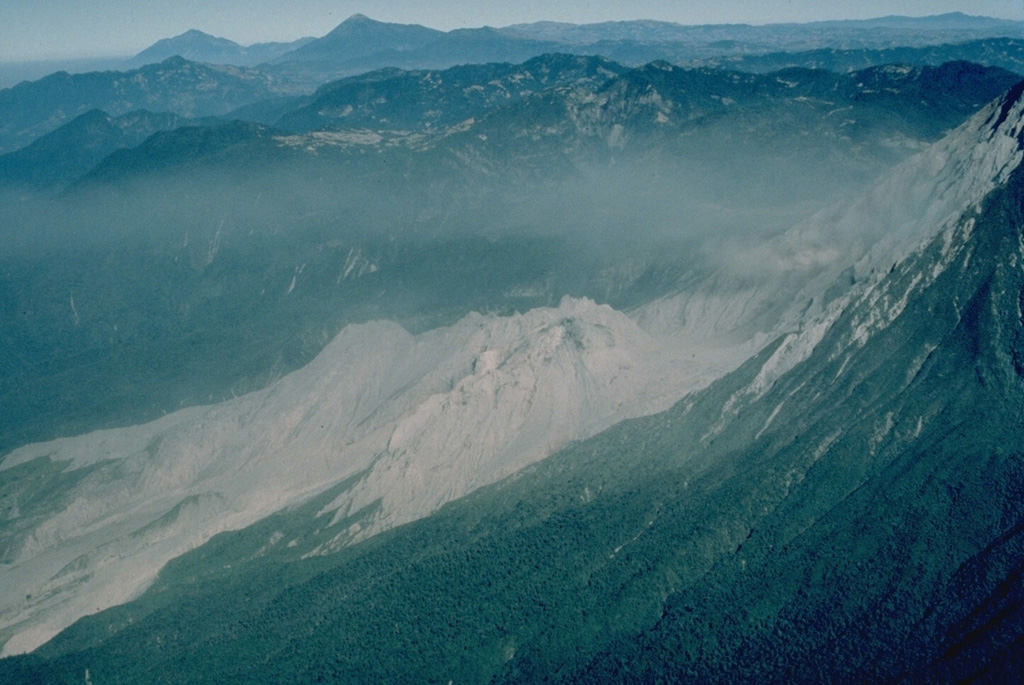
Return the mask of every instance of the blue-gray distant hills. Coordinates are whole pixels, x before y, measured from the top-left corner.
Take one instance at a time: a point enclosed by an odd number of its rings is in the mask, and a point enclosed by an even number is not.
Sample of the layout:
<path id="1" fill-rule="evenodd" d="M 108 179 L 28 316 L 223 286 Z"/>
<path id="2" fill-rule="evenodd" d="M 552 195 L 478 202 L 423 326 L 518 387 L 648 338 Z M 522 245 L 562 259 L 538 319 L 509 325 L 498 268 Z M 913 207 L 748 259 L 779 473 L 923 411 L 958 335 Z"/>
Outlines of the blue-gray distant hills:
<path id="1" fill-rule="evenodd" d="M 188 124 L 201 125 L 203 120 L 184 117 L 171 113 L 155 113 L 144 110 L 134 110 L 116 117 L 95 108 L 79 116 L 57 129 L 37 139 L 26 147 L 0 156 L 0 184 L 12 187 L 41 189 L 62 187 L 69 179 L 82 176 L 110 154 L 118 150 L 138 146 L 155 132 L 177 128 Z"/>
<path id="2" fill-rule="evenodd" d="M 427 27 L 376 21 L 362 14 L 353 15 L 324 36 L 285 43 L 264 43 L 245 46 L 195 30 L 162 40 L 133 57 L 125 66 L 136 67 L 177 55 L 194 61 L 251 66 L 263 63 L 280 76 L 310 87 L 329 79 L 385 67 L 398 67 L 407 69 L 442 68 L 459 64 L 494 62 L 519 62 L 547 52 L 599 55 L 634 66 L 661 58 L 673 62 L 700 60 L 753 58 L 773 53 L 834 49 L 837 42 L 847 50 L 879 51 L 968 42 L 992 38 L 1024 38 L 1021 22 L 952 13 L 935 17 L 918 18 L 894 16 L 874 20 L 821 22 L 806 24 L 689 26 L 658 21 L 625 21 L 580 25 L 552 22 L 441 31 Z M 854 68 L 896 61 L 891 54 L 856 64 Z M 969 54 L 949 54 L 932 65 L 953 59 L 973 59 Z"/>
<path id="3" fill-rule="evenodd" d="M 918 46 L 960 42 L 995 37 L 1024 38 L 1024 23 L 952 13 L 935 17 L 916 18 L 895 16 L 871 20 L 754 26 L 741 24 L 692 26 L 656 21 L 624 21 L 578 25 L 553 22 L 439 31 L 421 26 L 379 22 L 357 13 L 325 36 L 279 56 L 275 61 L 280 64 L 314 61 L 327 65 L 395 66 L 405 68 L 442 67 L 454 64 L 496 61 L 520 61 L 545 52 L 570 52 L 576 54 L 596 54 L 633 64 L 660 59 L 672 61 L 720 55 L 806 50 L 842 42 L 847 48 L 878 49 L 897 46 Z"/>
<path id="4" fill-rule="evenodd" d="M 407 150 L 405 165 L 433 164 L 437 155 L 451 156 L 436 179 L 461 166 L 460 174 L 494 173 L 531 156 L 536 166 L 586 165 L 613 155 L 647 154 L 700 161 L 756 146 L 749 155 L 780 160 L 827 154 L 848 164 L 849 184 L 939 136 L 1018 80 L 1012 72 L 955 61 L 938 67 L 876 67 L 844 75 L 797 68 L 760 76 L 713 69 L 685 69 L 658 62 L 635 70 L 603 59 L 549 54 L 518 65 L 498 64 L 457 67 L 439 71 L 386 70 L 330 83 L 282 116 L 261 121 L 278 134 L 311 135 L 319 156 L 350 155 L 355 148 L 330 145 L 331 131 L 405 131 L 401 136 L 357 147 L 380 152 Z M 148 143 L 106 160 L 85 178 L 86 182 L 128 180 L 142 169 L 149 174 L 184 163 L 199 164 L 211 154 L 220 158 L 226 151 L 185 144 L 180 154 L 174 153 L 173 138 L 196 141 L 193 132 L 169 133 Z M 233 147 L 240 169 L 249 164 L 271 164 L 289 148 L 273 142 L 264 129 L 248 127 L 254 139 L 237 138 Z M 827 115 L 836 110 L 845 111 L 842 118 Z"/>
<path id="5" fill-rule="evenodd" d="M 0 93 L 0 683 L 906 683 L 1024 682 L 1024 80 L 1019 23 L 954 15 L 798 25 L 689 27 L 647 21 L 578 26 L 549 23 L 443 32 L 352 17 L 330 34 L 254 67 L 191 60 L 177 54 L 127 71 L 57 74 Z M 243 48 L 201 34 L 169 41 L 196 58 L 243 59 Z"/>
<path id="6" fill-rule="evenodd" d="M 418 25 L 409 25 L 375 21 L 361 14 L 354 14 L 323 37 L 317 38 L 278 57 L 277 62 L 297 61 L 301 62 L 316 61 L 348 61 L 377 54 L 403 53 L 421 49 L 444 36 L 445 32 Z"/>
<path id="7" fill-rule="evenodd" d="M 1022 22 L 951 13 L 924 18 L 893 16 L 878 19 L 755 26 L 742 24 L 693 26 L 659 21 L 618 21 L 582 25 L 550 22 L 441 31 L 423 26 L 376 21 L 360 13 L 351 16 L 326 35 L 287 43 L 264 43 L 245 46 L 195 30 L 159 41 L 134 57 L 131 64 L 135 66 L 177 55 L 191 60 L 252 66 L 261 62 L 309 62 L 377 68 L 384 66 L 411 68 L 450 66 L 452 59 L 464 59 L 467 64 L 494 61 L 519 61 L 540 53 L 556 51 L 601 55 L 622 61 L 624 54 L 648 52 L 644 61 L 736 53 L 809 49 L 823 43 L 845 42 L 848 48 L 881 48 L 893 46 L 917 46 L 994 37 L 1024 37 Z"/>
<path id="8" fill-rule="evenodd" d="M 0 90 L 0 151 L 6 152 L 20 148 L 81 114 L 97 108 L 115 116 L 142 109 L 157 112 L 169 112 L 185 117 L 219 115 L 241 106 L 276 95 L 281 87 L 266 73 L 242 67 L 194 63 L 179 57 L 171 57 L 161 62 L 122 72 L 93 72 L 82 74 L 56 73 L 34 82 L 24 82 L 12 88 Z"/>
<path id="9" fill-rule="evenodd" d="M 817 24 L 685 26 L 661 22 L 617 22 L 589 25 L 543 23 L 501 28 L 462 29 L 444 32 L 420 26 L 385 23 L 355 14 L 325 36 L 286 44 L 259 44 L 247 47 L 194 30 L 159 42 L 129 62 L 127 70 L 53 75 L 0 91 L 0 152 L 11 152 L 93 108 L 117 117 L 133 109 L 170 112 L 185 117 L 220 115 L 245 107 L 241 117 L 267 122 L 286 113 L 296 100 L 284 99 L 308 95 L 327 82 L 384 68 L 439 70 L 462 64 L 519 63 L 547 53 L 599 56 L 632 67 L 659 60 L 690 66 L 711 66 L 762 72 L 795 66 L 845 71 L 892 63 L 935 66 L 960 59 L 1024 74 L 1024 43 L 1019 22 L 953 15 L 933 19 L 884 18 L 868 26 L 855 22 L 825 22 Z"/>
<path id="10" fill-rule="evenodd" d="M 353 15 L 331 32 L 275 59 L 275 70 L 284 77 L 311 84 L 319 73 L 337 77 L 388 66 L 409 69 L 442 68 L 458 64 L 492 62 L 519 62 L 546 52 L 598 55 L 633 66 L 660 59 L 672 62 L 788 51 L 805 51 L 842 44 L 845 48 L 878 50 L 898 46 L 919 46 L 962 42 L 987 38 L 1024 38 L 1023 23 L 953 13 L 933 18 L 889 17 L 868 22 L 844 21 L 804 24 L 687 26 L 665 22 L 633 21 L 578 25 L 544 22 L 499 28 L 485 27 L 442 32 L 420 26 L 377 22 L 363 15 Z M 954 55 L 942 61 L 966 58 Z"/>
<path id="11" fill-rule="evenodd" d="M 1017 73 L 1024 73 L 1024 40 L 1010 38 L 989 38 L 959 43 L 916 47 L 902 46 L 898 47 L 850 49 L 823 48 L 809 51 L 784 52 L 750 55 L 731 55 L 687 62 L 694 65 L 713 66 L 755 72 L 766 72 L 791 67 L 815 68 L 836 71 L 850 71 L 880 64 L 894 64 L 937 65 L 954 59 L 1001 67 Z"/>
<path id="12" fill-rule="evenodd" d="M 312 37 L 302 38 L 295 41 L 259 43 L 243 46 L 229 39 L 216 37 L 198 30 L 193 29 L 172 38 L 162 39 L 136 55 L 126 63 L 125 67 L 137 67 L 163 61 L 170 57 L 179 56 L 191 61 L 242 66 L 252 66 L 273 60 L 314 40 Z"/>

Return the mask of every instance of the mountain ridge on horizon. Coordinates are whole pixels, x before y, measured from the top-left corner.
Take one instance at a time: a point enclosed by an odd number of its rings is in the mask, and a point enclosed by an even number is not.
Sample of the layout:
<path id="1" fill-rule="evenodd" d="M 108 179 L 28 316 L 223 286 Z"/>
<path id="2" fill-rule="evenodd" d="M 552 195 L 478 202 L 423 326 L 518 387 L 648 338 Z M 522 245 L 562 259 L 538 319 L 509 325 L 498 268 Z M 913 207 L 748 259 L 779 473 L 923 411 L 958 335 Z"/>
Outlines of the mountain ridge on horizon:
<path id="1" fill-rule="evenodd" d="M 182 52 L 131 70 L 53 75 L 0 91 L 0 591 L 0 683 L 276 682 L 601 683 L 1024 682 L 1024 22 L 963 28 L 976 18 L 949 12 L 922 29 L 858 24 L 680 26 L 652 21 L 440 30 L 350 16 L 329 33 L 254 67 L 198 61 L 203 47 L 236 57 L 248 48 L 196 30 L 179 35 Z"/>
<path id="2" fill-rule="evenodd" d="M 208 32 L 196 26 L 174 36 L 162 38 L 131 56 L 112 55 L 89 58 L 54 58 L 0 63 L 0 89 L 62 71 L 77 73 L 101 70 L 120 70 L 159 61 L 176 53 L 196 61 L 248 67 L 273 63 L 276 77 L 301 81 L 310 91 L 325 81 L 388 66 L 404 68 L 438 68 L 457 64 L 500 61 L 518 62 L 545 52 L 567 52 L 599 55 L 634 66 L 661 58 L 674 63 L 785 51 L 803 51 L 830 46 L 842 34 L 842 46 L 872 48 L 949 43 L 995 37 L 1024 38 L 1024 25 L 1015 20 L 955 13 L 916 17 L 897 15 L 877 18 L 766 24 L 685 24 L 657 19 L 626 19 L 577 24 L 542 20 L 499 27 L 458 28 L 446 31 L 420 25 L 378 21 L 361 12 L 351 15 L 324 35 L 243 45 L 225 36 L 223 31 Z M 331 43 L 330 34 L 358 28 L 377 35 L 355 54 Z M 411 50 L 379 35 L 383 28 L 387 32 L 415 30 L 436 39 Z M 300 61 L 313 57 L 319 66 L 289 64 L 288 54 L 296 51 Z M 484 43 L 500 40 L 503 44 L 480 50 Z M 864 32 L 865 25 L 873 29 L 870 35 Z"/>
<path id="3" fill-rule="evenodd" d="M 1019 25 L 1024 22 L 982 15 L 972 15 L 962 12 L 951 12 L 925 16 L 889 15 L 864 19 L 838 19 L 801 22 L 777 22 L 757 24 L 743 22 L 691 24 L 659 19 L 621 19 L 581 23 L 541 20 L 497 26 L 462 27 L 448 30 L 432 28 L 422 24 L 378 20 L 358 11 L 348 17 L 322 36 L 241 45 L 233 40 L 192 28 L 176 36 L 162 39 L 132 57 L 133 64 L 149 51 L 186 39 L 202 38 L 207 41 L 228 42 L 233 46 L 244 50 L 262 46 L 279 46 L 294 45 L 295 49 L 353 27 L 406 27 L 427 30 L 436 34 L 449 34 L 455 31 L 473 31 L 490 28 L 503 33 L 522 33 L 536 37 L 546 29 L 591 30 L 614 27 L 643 27 L 648 30 L 653 27 L 688 30 L 706 28 L 743 27 L 748 28 L 791 27 L 824 27 L 869 26 L 877 28 L 934 27 L 937 23 L 962 29 L 967 26 L 982 27 Z M 243 66 L 253 66 L 254 62 Z"/>
<path id="4" fill-rule="evenodd" d="M 694 23 L 649 18 L 613 19 L 589 22 L 571 22 L 541 19 L 499 26 L 485 25 L 470 27 L 459 27 L 455 29 L 439 29 L 415 22 L 410 23 L 376 19 L 362 12 L 353 13 L 330 30 L 326 35 L 347 24 L 362 23 L 401 26 L 418 26 L 445 33 L 455 30 L 470 30 L 487 27 L 502 30 L 544 26 L 563 27 L 596 27 L 629 24 L 652 26 L 664 25 L 673 27 L 694 28 L 732 26 L 803 26 L 865 24 L 879 25 L 908 24 L 931 24 L 953 20 L 987 24 L 1024 23 L 1024 19 L 1016 20 L 986 15 L 975 15 L 958 11 L 929 15 L 904 15 L 894 14 L 862 19 L 830 19 L 799 22 L 768 22 L 762 23 L 740 22 Z M 191 27 L 180 34 L 160 40 L 171 40 L 195 33 L 221 40 L 232 40 Z M 259 41 L 248 45 L 230 41 L 242 47 L 271 43 L 294 42 L 283 39 L 278 41 Z"/>

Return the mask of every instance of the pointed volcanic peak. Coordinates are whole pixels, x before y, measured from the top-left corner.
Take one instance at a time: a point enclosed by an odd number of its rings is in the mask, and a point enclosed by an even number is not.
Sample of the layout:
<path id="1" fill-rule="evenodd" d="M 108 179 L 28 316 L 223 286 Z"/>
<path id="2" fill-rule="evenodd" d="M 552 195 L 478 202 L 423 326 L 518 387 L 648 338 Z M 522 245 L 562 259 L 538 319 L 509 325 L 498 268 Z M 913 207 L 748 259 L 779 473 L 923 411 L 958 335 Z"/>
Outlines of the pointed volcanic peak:
<path id="1" fill-rule="evenodd" d="M 178 36 L 159 40 L 153 45 L 139 53 L 130 61 L 130 65 L 137 66 L 160 62 L 170 57 L 179 56 L 192 61 L 233 64 L 243 55 L 244 48 L 236 42 L 224 38 L 216 37 L 195 29 L 192 29 Z"/>
<path id="2" fill-rule="evenodd" d="M 314 40 L 313 38 L 303 38 L 290 42 L 259 43 L 248 46 L 243 46 L 233 41 L 208 34 L 198 30 L 192 29 L 176 37 L 160 40 L 131 59 L 126 65 L 135 67 L 160 62 L 170 57 L 179 56 L 191 61 L 242 66 L 254 66 L 271 60 Z"/>
<path id="3" fill-rule="evenodd" d="M 347 19 L 326 35 L 281 56 L 277 62 L 320 62 L 339 63 L 366 57 L 376 53 L 397 52 L 406 52 L 422 48 L 445 33 L 419 25 L 408 25 L 375 21 L 361 14 L 355 14 Z"/>

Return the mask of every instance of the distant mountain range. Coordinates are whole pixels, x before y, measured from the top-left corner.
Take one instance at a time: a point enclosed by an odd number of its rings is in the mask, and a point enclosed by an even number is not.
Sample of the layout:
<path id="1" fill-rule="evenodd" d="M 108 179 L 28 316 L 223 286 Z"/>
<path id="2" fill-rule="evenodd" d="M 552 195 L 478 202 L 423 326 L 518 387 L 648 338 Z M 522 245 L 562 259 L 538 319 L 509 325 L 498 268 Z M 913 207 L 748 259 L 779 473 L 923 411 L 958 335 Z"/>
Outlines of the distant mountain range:
<path id="1" fill-rule="evenodd" d="M 867 165 L 859 173 L 849 166 L 850 182 L 936 138 L 1016 81 L 1017 76 L 1004 70 L 960 63 L 918 68 L 877 67 L 846 74 L 796 69 L 761 75 L 709 69 L 683 69 L 659 62 L 634 70 L 606 59 L 551 54 L 520 64 L 472 65 L 437 71 L 384 70 L 327 84 L 310 97 L 281 101 L 271 116 L 255 119 L 266 128 L 238 124 L 218 126 L 205 136 L 192 129 L 160 136 L 135 149 L 125 149 L 100 165 L 99 151 L 113 152 L 113 140 L 100 144 L 96 131 L 77 120 L 51 134 L 67 155 L 75 149 L 98 165 L 87 181 L 126 179 L 144 170 L 146 174 L 225 155 L 239 155 L 238 169 L 253 163 L 266 164 L 307 144 L 321 156 L 352 155 L 354 150 L 402 148 L 415 153 L 393 169 L 433 164 L 438 154 L 451 159 L 444 167 L 458 178 L 465 174 L 493 173 L 529 158 L 550 168 L 590 164 L 597 156 L 652 154 L 652 146 L 670 149 L 655 154 L 697 161 L 715 156 L 715 149 L 736 151 L 756 144 L 761 147 L 753 156 L 780 159 L 832 150 L 836 159 Z M 30 185 L 43 169 L 52 186 L 75 181 L 82 166 L 54 167 L 46 150 L 54 148 L 47 137 L 26 149 L 0 157 L 0 176 L 10 184 Z M 359 145 L 359 131 L 393 131 L 392 135 L 371 134 Z M 833 110 L 844 110 L 843 119 L 825 116 Z M 558 158 L 545 156 L 558 149 Z"/>
<path id="2" fill-rule="evenodd" d="M 956 15 L 797 25 L 688 27 L 649 21 L 576 26 L 547 23 L 443 32 L 352 16 L 327 36 L 295 45 L 249 47 L 191 32 L 148 53 L 163 60 L 119 71 L 53 75 L 0 91 L 0 683 L 615 683 L 1024 682 L 1024 80 L 1020 24 Z M 202 59 L 270 59 L 254 67 L 191 60 Z"/>
<path id="3" fill-rule="evenodd" d="M 339 80 L 324 86 L 272 123 L 284 130 L 303 133 L 318 130 L 363 128 L 426 131 L 444 129 L 549 88 L 571 85 L 596 90 L 609 80 L 630 71 L 628 67 L 603 58 L 556 54 L 533 58 L 521 64 L 495 63 L 453 67 L 443 70 L 408 71 L 388 69 Z"/>
<path id="4" fill-rule="evenodd" d="M 441 31 L 421 26 L 374 21 L 361 13 L 351 16 L 323 37 L 301 39 L 295 42 L 258 44 L 247 47 L 194 30 L 176 37 L 162 40 L 134 57 L 131 66 L 160 61 L 176 54 L 190 60 L 253 66 L 261 61 L 279 63 L 316 62 L 323 68 L 368 70 L 388 66 L 407 68 L 439 68 L 461 63 L 521 61 L 546 52 L 567 52 L 575 54 L 598 54 L 614 60 L 637 64 L 625 56 L 633 54 L 641 61 L 670 60 L 760 52 L 808 50 L 823 42 L 845 42 L 850 47 L 878 49 L 894 45 L 913 46 L 973 40 L 988 37 L 1024 37 L 1022 22 L 952 13 L 924 18 L 893 16 L 866 20 L 767 25 L 714 25 L 692 26 L 653 21 L 624 21 L 579 25 L 551 22 Z"/>
<path id="5" fill-rule="evenodd" d="M 223 114 L 236 108 L 281 93 L 281 86 L 268 74 L 248 68 L 191 62 L 179 57 L 172 57 L 161 62 L 125 72 L 93 72 L 82 74 L 56 73 L 34 82 L 24 82 L 10 89 L 0 90 L 0 151 L 11 151 L 20 148 L 81 114 L 97 108 L 115 117 L 140 108 L 154 112 L 168 112 L 185 117 L 197 117 Z"/>
<path id="6" fill-rule="evenodd" d="M 434 68 L 491 61 L 519 62 L 547 52 L 599 55 L 633 66 L 660 59 L 677 62 L 826 49 L 851 50 L 925 46 L 1000 37 L 1024 38 L 1020 22 L 953 13 L 931 17 L 886 17 L 870 20 L 753 26 L 741 24 L 690 26 L 654 21 L 626 21 L 579 25 L 545 21 L 498 28 L 485 27 L 444 32 L 420 26 L 378 22 L 357 13 L 326 35 L 276 43 L 260 43 L 247 46 L 194 29 L 156 42 L 130 59 L 74 60 L 61 62 L 0 64 L 0 87 L 13 86 L 23 80 L 35 80 L 55 71 L 129 70 L 177 55 L 192 61 L 247 66 L 275 64 L 278 75 L 299 82 L 308 90 L 336 78 L 390 66 L 409 69 Z M 952 56 L 947 59 L 971 59 L 965 56 Z"/>
<path id="7" fill-rule="evenodd" d="M 338 77 L 388 66 L 409 69 L 442 68 L 459 64 L 494 62 L 520 62 L 542 53 L 559 52 L 601 56 L 633 66 L 660 59 L 672 62 L 784 51 L 803 51 L 840 45 L 848 49 L 879 49 L 897 46 L 922 46 L 998 37 L 1024 38 L 1024 23 L 955 14 L 926 18 L 890 17 L 864 22 L 825 22 L 808 24 L 687 26 L 653 21 L 613 22 L 580 26 L 546 22 L 501 28 L 487 27 L 440 32 L 420 26 L 406 26 L 377 22 L 362 15 L 352 16 L 327 35 L 275 59 L 275 70 L 282 76 L 309 84 L 324 74 Z"/>
<path id="8" fill-rule="evenodd" d="M 27 146 L 8 154 L 0 155 L 0 185 L 42 189 L 62 186 L 68 179 L 82 176 L 110 154 L 118 150 L 137 146 L 157 131 L 169 130 L 190 124 L 197 125 L 204 123 L 202 119 L 191 119 L 171 113 L 156 114 L 145 110 L 134 110 L 116 117 L 95 108 L 79 116 L 57 129 L 37 139 Z"/>
<path id="9" fill-rule="evenodd" d="M 790 67 L 824 69 L 832 71 L 850 71 L 882 64 L 938 65 L 953 60 L 962 60 L 990 66 L 996 66 L 1024 75 L 1024 41 L 1019 39 L 991 38 L 958 43 L 916 47 L 907 46 L 873 49 L 845 49 L 827 48 L 798 52 L 781 52 L 753 55 L 735 55 L 683 62 L 693 66 L 710 66 L 754 72 L 768 72 Z"/>
<path id="10" fill-rule="evenodd" d="M 762 72 L 797 66 L 846 71 L 895 62 L 934 66 L 958 59 L 1024 73 L 1024 44 L 1021 23 L 953 14 L 929 18 L 888 17 L 868 22 L 824 22 L 811 24 L 686 26 L 646 21 L 575 25 L 544 22 L 498 29 L 486 27 L 443 32 L 421 26 L 380 22 L 355 14 L 322 38 L 244 46 L 194 30 L 156 43 L 124 65 L 127 70 L 74 74 L 58 73 L 0 91 L 0 153 L 13 151 L 93 108 L 117 117 L 133 109 L 169 112 L 184 117 L 219 116 L 238 109 L 238 116 L 270 124 L 286 114 L 320 86 L 343 77 L 389 68 L 438 70 L 461 64 L 520 63 L 546 53 L 597 55 L 631 68 L 659 60 L 690 66 L 713 66 Z"/>
<path id="11" fill-rule="evenodd" d="M 423 48 L 444 36 L 445 32 L 418 25 L 407 25 L 374 21 L 363 15 L 357 14 L 348 18 L 327 34 L 280 56 L 277 61 L 349 61 L 380 53 L 403 53 Z"/>
<path id="12" fill-rule="evenodd" d="M 193 29 L 173 38 L 163 39 L 134 56 L 125 66 L 136 67 L 159 62 L 174 56 L 179 56 L 191 61 L 242 66 L 254 66 L 265 62 L 269 62 L 314 40 L 310 37 L 283 43 L 279 42 L 261 43 L 246 46 Z"/>
<path id="13" fill-rule="evenodd" d="M 994 32 L 998 34 L 1021 29 L 1021 22 L 953 12 L 939 15 L 916 17 L 894 15 L 864 20 L 841 20 L 810 22 L 802 24 L 771 24 L 756 26 L 744 24 L 690 25 L 656 21 L 615 21 L 581 25 L 558 22 L 540 22 L 512 25 L 502 30 L 538 39 L 585 43 L 603 41 L 639 40 L 648 42 L 691 41 L 702 36 L 721 41 L 731 34 L 733 41 L 758 35 L 794 35 L 785 32 L 803 29 L 810 35 L 815 31 L 859 31 L 864 29 L 881 30 L 881 34 L 861 37 L 865 40 L 890 40 L 885 31 L 916 31 L 926 35 L 939 31 L 959 32 L 965 34 L 973 32 Z"/>

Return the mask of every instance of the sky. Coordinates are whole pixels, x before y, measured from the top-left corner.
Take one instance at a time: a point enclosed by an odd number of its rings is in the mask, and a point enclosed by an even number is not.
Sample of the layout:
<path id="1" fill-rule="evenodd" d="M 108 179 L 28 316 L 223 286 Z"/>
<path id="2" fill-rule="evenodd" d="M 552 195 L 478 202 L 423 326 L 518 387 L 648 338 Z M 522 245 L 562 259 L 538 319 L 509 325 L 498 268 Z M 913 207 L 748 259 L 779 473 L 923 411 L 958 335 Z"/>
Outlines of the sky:
<path id="1" fill-rule="evenodd" d="M 758 2 L 751 0 L 596 0 L 586 3 L 564 0 L 359 0 L 91 0 L 0 0 L 0 63 L 34 60 L 134 55 L 160 39 L 174 36 L 193 28 L 246 45 L 256 42 L 293 40 L 303 36 L 323 36 L 351 14 L 361 13 L 380 21 L 421 24 L 443 30 L 484 26 L 499 26 L 545 20 L 579 23 L 635 19 L 653 19 L 688 24 L 723 23 L 769 23 L 868 18 L 895 14 L 921 16 L 957 11 L 969 14 L 1024 20 L 1024 0 L 773 0 Z"/>

